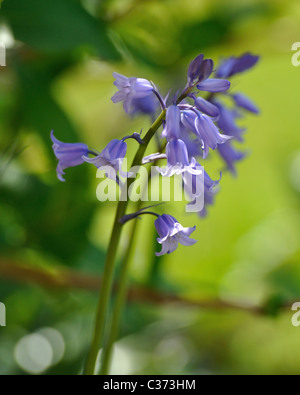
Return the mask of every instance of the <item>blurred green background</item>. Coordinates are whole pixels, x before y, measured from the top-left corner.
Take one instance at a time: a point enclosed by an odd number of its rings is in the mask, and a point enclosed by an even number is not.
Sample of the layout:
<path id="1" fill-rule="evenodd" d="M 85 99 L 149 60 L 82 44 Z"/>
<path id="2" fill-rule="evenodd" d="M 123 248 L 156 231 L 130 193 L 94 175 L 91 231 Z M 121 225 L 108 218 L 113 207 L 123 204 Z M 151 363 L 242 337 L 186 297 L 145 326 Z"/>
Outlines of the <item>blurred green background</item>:
<path id="1" fill-rule="evenodd" d="M 194 236 L 200 241 L 192 248 L 181 247 L 174 253 L 160 260 L 154 260 L 154 250 L 158 251 L 152 218 L 143 218 L 140 224 L 131 273 L 132 294 L 124 315 L 121 334 L 116 346 L 112 374 L 300 374 L 300 328 L 292 327 L 290 307 L 293 301 L 300 301 L 300 158 L 299 113 L 300 68 L 292 66 L 292 44 L 300 40 L 300 2 L 295 0 L 227 0 L 106 0 L 4 0 L 0 12 L 0 40 L 7 46 L 7 67 L 0 67 L 0 299 L 7 308 L 7 327 L 0 327 L 0 374 L 77 374 L 81 372 L 91 333 L 97 298 L 98 278 L 101 274 L 116 205 L 112 203 L 98 203 L 95 192 L 97 184 L 95 168 L 84 165 L 67 171 L 66 184 L 59 183 L 55 174 L 56 161 L 52 152 L 49 134 L 52 129 L 60 140 L 73 142 L 82 141 L 100 150 L 112 137 L 120 137 L 150 126 L 148 117 L 128 118 L 120 105 L 114 105 L 109 98 L 115 93 L 112 71 L 151 79 L 166 94 L 171 86 L 174 91 L 184 85 L 189 61 L 201 51 L 218 62 L 222 57 L 250 52 L 262 56 L 260 63 L 251 71 L 234 79 L 233 88 L 250 96 L 261 108 L 262 114 L 243 121 L 248 130 L 243 148 L 251 153 L 246 160 L 238 164 L 238 178 L 224 173 L 219 194 L 204 221 L 193 215 L 186 216 L 183 206 L 174 204 L 164 208 L 187 226 L 198 225 Z M 204 165 L 211 176 L 217 179 L 222 164 L 215 154 Z M 137 149 L 134 142 L 129 144 L 129 156 Z M 166 302 L 164 293 L 177 295 Z M 125 230 L 122 247 L 128 242 Z M 223 308 L 227 303 L 237 308 Z"/>

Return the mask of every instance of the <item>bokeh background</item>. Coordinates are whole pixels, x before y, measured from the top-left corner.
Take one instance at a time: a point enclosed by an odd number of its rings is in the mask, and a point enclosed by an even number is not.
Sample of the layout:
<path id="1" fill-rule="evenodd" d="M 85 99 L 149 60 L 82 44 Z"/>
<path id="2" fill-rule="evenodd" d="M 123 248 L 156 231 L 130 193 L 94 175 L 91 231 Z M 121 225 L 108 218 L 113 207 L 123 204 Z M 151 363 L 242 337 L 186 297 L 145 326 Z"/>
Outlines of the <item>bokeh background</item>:
<path id="1" fill-rule="evenodd" d="M 171 204 L 168 210 L 188 226 L 197 225 L 196 237 L 200 241 L 192 248 L 181 247 L 174 253 L 160 260 L 153 258 L 157 248 L 152 218 L 141 221 L 132 262 L 130 299 L 123 317 L 122 329 L 116 346 L 112 374 L 300 374 L 300 328 L 292 326 L 291 303 L 300 300 L 300 154 L 299 111 L 300 69 L 291 65 L 292 44 L 300 40 L 300 3 L 296 0 L 226 0 L 42 0 L 3 0 L 0 12 L 0 41 L 7 45 L 7 67 L 0 67 L 0 301 L 6 304 L 8 326 L 0 328 L 0 374 L 80 374 L 88 345 L 97 301 L 97 291 L 116 204 L 98 202 L 95 194 L 97 183 L 95 169 L 86 165 L 67 171 L 67 182 L 62 184 L 56 179 L 55 162 L 48 133 L 54 128 L 57 137 L 64 141 L 83 141 L 99 150 L 113 137 L 121 137 L 151 125 L 148 117 L 128 118 L 120 105 L 114 105 L 109 98 L 115 93 L 112 71 L 152 79 L 165 94 L 171 86 L 174 91 L 185 84 L 187 64 L 201 51 L 218 62 L 222 57 L 250 52 L 261 56 L 261 62 L 252 70 L 234 79 L 233 88 L 249 95 L 261 109 L 260 117 L 249 116 L 244 122 L 248 129 L 245 143 L 241 148 L 249 152 L 248 158 L 239 164 L 237 178 L 224 172 L 219 193 L 205 220 L 185 213 L 182 206 Z M 205 165 L 211 176 L 218 179 L 222 163 L 215 154 Z M 129 142 L 129 157 L 137 146 Z M 122 247 L 127 243 L 125 230 Z"/>

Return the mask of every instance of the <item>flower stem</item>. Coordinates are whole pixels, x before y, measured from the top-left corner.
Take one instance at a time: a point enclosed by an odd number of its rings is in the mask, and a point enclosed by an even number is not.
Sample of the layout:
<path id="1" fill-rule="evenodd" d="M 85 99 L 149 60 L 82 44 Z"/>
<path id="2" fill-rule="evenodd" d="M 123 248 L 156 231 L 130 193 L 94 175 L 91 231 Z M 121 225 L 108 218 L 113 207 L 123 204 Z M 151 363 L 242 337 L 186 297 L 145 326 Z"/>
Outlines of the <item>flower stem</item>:
<path id="1" fill-rule="evenodd" d="M 126 296 L 127 292 L 127 281 L 132 251 L 134 244 L 134 240 L 137 229 L 138 222 L 135 217 L 134 224 L 132 228 L 132 232 L 129 241 L 128 247 L 121 264 L 121 269 L 119 285 L 115 302 L 110 330 L 109 337 L 106 347 L 104 347 L 101 368 L 101 374 L 104 375 L 108 374 L 113 350 L 114 343 L 117 339 L 123 310 L 125 303 Z M 158 216 L 158 214 L 150 212 L 144 211 L 143 212 L 141 208 L 142 202 L 140 201 L 136 208 L 136 212 L 140 214 L 150 214 Z M 151 173 L 148 169 L 148 185 L 151 184 Z M 154 166 L 156 163 L 154 161 Z"/>
<path id="2" fill-rule="evenodd" d="M 114 264 L 118 246 L 120 239 L 122 226 L 117 219 L 123 216 L 126 209 L 126 202 L 119 202 L 117 213 L 113 228 L 108 250 L 106 257 L 106 261 L 104 269 L 102 285 L 100 292 L 93 337 L 91 347 L 88 355 L 84 372 L 85 375 L 94 375 L 99 350 L 103 342 L 102 342 L 109 304 L 110 300 L 110 296 L 112 289 L 114 273 Z"/>
<path id="3" fill-rule="evenodd" d="M 103 355 L 101 363 L 101 369 L 100 374 L 105 375 L 109 374 L 109 370 L 110 366 L 114 343 L 118 336 L 118 333 L 121 321 L 122 314 L 126 299 L 127 294 L 128 282 L 128 274 L 130 266 L 131 258 L 132 253 L 134 245 L 134 240 L 138 223 L 136 219 L 132 227 L 130 238 L 129 237 L 128 246 L 121 264 L 121 270 L 119 280 L 119 287 L 118 287 L 114 306 L 110 330 L 108 339 L 107 344 L 103 349 Z"/>
<path id="4" fill-rule="evenodd" d="M 130 185 L 134 182 L 133 178 L 128 179 L 127 188 L 123 189 L 122 193 L 126 194 L 125 199 L 120 199 L 118 206 L 111 237 L 106 258 L 103 276 L 103 282 L 100 291 L 99 299 L 95 321 L 94 332 L 90 349 L 87 358 L 84 374 L 89 375 L 94 375 L 95 371 L 98 353 L 103 344 L 104 331 L 107 317 L 108 311 L 112 290 L 115 268 L 115 261 L 121 235 L 122 225 L 119 221 L 125 214 L 128 203 L 128 192 Z M 132 163 L 132 167 L 141 165 L 142 160 L 148 145 L 158 129 L 160 127 L 165 116 L 165 111 L 162 111 L 160 115 L 152 125 L 143 140 L 145 144 L 140 145 Z"/>

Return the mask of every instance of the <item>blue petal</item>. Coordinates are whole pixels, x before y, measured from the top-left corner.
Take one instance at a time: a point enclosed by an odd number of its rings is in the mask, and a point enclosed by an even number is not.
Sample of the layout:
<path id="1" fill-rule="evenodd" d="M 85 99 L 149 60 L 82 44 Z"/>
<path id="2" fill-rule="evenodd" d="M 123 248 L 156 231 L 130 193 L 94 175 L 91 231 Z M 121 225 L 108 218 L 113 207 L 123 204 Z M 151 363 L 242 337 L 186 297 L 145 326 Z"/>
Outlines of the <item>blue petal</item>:
<path id="1" fill-rule="evenodd" d="M 214 150 L 217 146 L 218 144 L 222 144 L 224 143 L 231 138 L 233 138 L 231 136 L 223 135 L 220 134 L 217 127 L 215 125 L 210 118 L 205 115 L 199 115 L 196 120 L 196 126 L 200 135 L 202 138 L 204 145 L 204 158 L 207 156 L 208 152 L 208 147 L 209 147 Z"/>
<path id="2" fill-rule="evenodd" d="M 162 215 L 155 220 L 155 227 L 157 231 L 157 232 L 161 239 L 162 239 L 168 236 L 169 234 L 169 227 L 167 223 L 165 221 Z"/>
<path id="3" fill-rule="evenodd" d="M 229 89 L 231 84 L 230 81 L 222 79 L 209 79 L 197 85 L 197 88 L 202 91 L 210 92 L 215 93 L 226 91 Z"/>
<path id="4" fill-rule="evenodd" d="M 236 59 L 236 61 L 232 71 L 232 75 L 235 74 L 243 72 L 251 68 L 259 61 L 260 57 L 258 56 L 253 55 L 249 53 L 247 53 Z"/>
<path id="5" fill-rule="evenodd" d="M 196 99 L 195 97 L 195 104 L 197 108 L 197 109 L 210 116 L 216 118 L 219 116 L 219 111 L 218 107 L 201 97 L 197 97 Z"/>
<path id="6" fill-rule="evenodd" d="M 236 94 L 232 96 L 237 106 L 245 109 L 250 112 L 257 114 L 259 114 L 260 110 L 258 108 L 249 98 L 242 94 Z"/>
<path id="7" fill-rule="evenodd" d="M 199 82 L 205 81 L 205 80 L 209 78 L 209 77 L 212 73 L 214 68 L 214 64 L 212 59 L 205 59 L 202 63 L 200 69 L 199 78 Z"/>
<path id="8" fill-rule="evenodd" d="M 168 160 L 168 165 L 173 166 L 180 164 L 183 166 L 189 166 L 189 160 L 187 148 L 185 144 L 182 140 L 178 139 L 179 140 L 173 140 L 167 143 L 166 152 Z"/>
<path id="9" fill-rule="evenodd" d="M 164 132 L 168 140 L 174 139 L 178 139 L 180 134 L 181 127 L 180 122 L 181 124 L 181 116 L 179 108 L 175 105 L 171 105 L 167 110 L 166 119 L 166 126 Z"/>
<path id="10" fill-rule="evenodd" d="M 192 85 L 194 81 L 199 79 L 201 67 L 204 57 L 204 55 L 203 54 L 199 54 L 190 64 L 188 70 L 188 78 L 191 85 Z"/>

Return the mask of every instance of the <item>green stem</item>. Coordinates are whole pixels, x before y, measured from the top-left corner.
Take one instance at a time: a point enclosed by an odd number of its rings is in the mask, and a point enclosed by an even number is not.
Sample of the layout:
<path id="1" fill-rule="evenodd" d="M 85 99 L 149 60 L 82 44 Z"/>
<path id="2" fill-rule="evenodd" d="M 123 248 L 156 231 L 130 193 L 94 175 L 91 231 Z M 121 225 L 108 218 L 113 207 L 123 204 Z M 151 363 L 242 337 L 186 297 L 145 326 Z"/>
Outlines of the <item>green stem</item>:
<path id="1" fill-rule="evenodd" d="M 122 195 L 126 193 L 125 200 L 120 199 L 118 206 L 108 250 L 105 263 L 102 286 L 100 292 L 92 341 L 89 353 L 87 359 L 84 374 L 89 375 L 95 374 L 95 370 L 98 354 L 100 349 L 103 344 L 103 338 L 113 283 L 115 268 L 115 261 L 122 230 L 122 226 L 119 221 L 125 214 L 128 203 L 128 191 L 130 186 L 134 181 L 133 177 L 132 179 L 128 179 L 127 188 L 122 191 Z M 144 139 L 144 144 L 140 145 L 132 163 L 132 167 L 140 166 L 147 147 L 156 132 L 161 125 L 165 115 L 165 110 L 160 115 L 150 128 L 147 133 Z"/>
<path id="2" fill-rule="evenodd" d="M 135 220 L 127 250 L 121 265 L 120 282 L 119 280 L 120 285 L 118 290 L 114 307 L 110 333 L 107 345 L 103 350 L 103 354 L 101 368 L 101 374 L 105 375 L 109 373 L 109 369 L 112 356 L 113 346 L 117 338 L 120 325 L 121 317 L 127 292 L 127 280 L 129 268 L 130 259 L 134 243 L 137 226 L 138 221 Z M 148 169 L 148 187 L 151 183 L 151 173 Z M 140 201 L 135 210 L 137 213 L 141 208 L 142 202 Z M 165 149 L 165 143 L 161 148 L 161 149 Z M 155 166 L 157 161 L 152 164 Z M 145 214 L 148 212 L 144 212 L 140 214 Z"/>
<path id="3" fill-rule="evenodd" d="M 132 228 L 131 235 L 129 239 L 129 243 L 126 252 L 122 261 L 121 270 L 119 280 L 119 286 L 117 292 L 112 318 L 111 325 L 106 347 L 104 347 L 103 352 L 103 357 L 101 363 L 101 370 L 100 374 L 105 375 L 109 374 L 109 370 L 110 366 L 114 343 L 118 336 L 119 329 L 121 321 L 122 314 L 126 299 L 127 294 L 128 282 L 128 276 L 133 248 L 134 246 L 134 240 L 136 232 L 138 222 L 135 218 Z"/>

